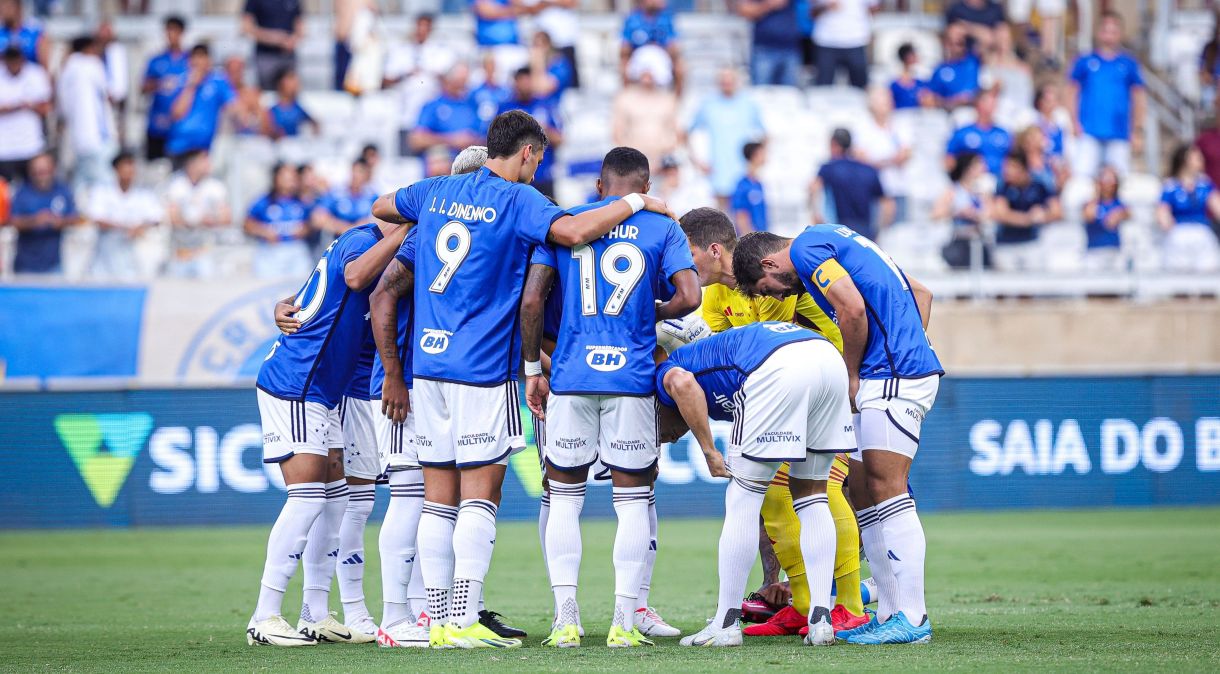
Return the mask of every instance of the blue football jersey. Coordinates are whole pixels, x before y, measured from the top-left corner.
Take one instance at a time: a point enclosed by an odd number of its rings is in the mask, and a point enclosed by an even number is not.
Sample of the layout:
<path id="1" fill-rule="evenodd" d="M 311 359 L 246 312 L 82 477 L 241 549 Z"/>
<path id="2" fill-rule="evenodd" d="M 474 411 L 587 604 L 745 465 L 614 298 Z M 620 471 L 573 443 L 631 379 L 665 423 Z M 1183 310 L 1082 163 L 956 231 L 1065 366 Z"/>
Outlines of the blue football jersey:
<path id="1" fill-rule="evenodd" d="M 825 338 L 819 334 L 789 322 L 768 321 L 750 324 L 718 333 L 678 348 L 662 363 L 655 368 L 655 385 L 659 403 L 676 408 L 676 403 L 664 389 L 663 381 L 666 373 L 677 366 L 693 374 L 704 392 L 710 417 L 714 419 L 730 421 L 734 410 L 734 397 L 739 392 L 747 377 L 780 348 L 791 343 Z"/>
<path id="2" fill-rule="evenodd" d="M 664 295 L 667 280 L 681 270 L 694 268 L 687 239 L 675 220 L 649 211 L 635 214 L 595 241 L 573 248 L 542 245 L 535 250 L 532 262 L 556 267 L 559 286 L 551 292 L 562 292 L 562 311 L 556 348 L 552 356 L 551 389 L 558 394 L 615 395 L 652 395 L 656 339 L 655 302 Z M 571 210 L 576 213 L 604 206 L 619 198 L 612 197 Z"/>
<path id="3" fill-rule="evenodd" d="M 257 379 L 257 387 L 276 397 L 322 403 L 329 408 L 336 406 L 351 383 L 370 334 L 368 319 L 370 287 L 361 291 L 352 291 L 346 286 L 344 268 L 383 237 L 378 225 L 366 224 L 349 230 L 330 245 L 294 300 L 301 308 L 296 315 L 302 325 L 296 333 L 279 337 L 261 367 Z"/>
<path id="4" fill-rule="evenodd" d="M 829 224 L 809 226 L 794 240 L 791 249 L 791 260 L 806 289 L 827 315 L 836 319 L 834 309 L 822 291 L 832 284 L 836 271 L 822 267 L 830 260 L 835 260 L 856 285 L 865 303 L 868 323 L 868 338 L 859 374 L 862 379 L 919 378 L 944 372 L 923 328 L 918 307 L 906 276 L 887 254 L 869 239 L 844 226 Z"/>
<path id="5" fill-rule="evenodd" d="M 520 355 L 519 304 L 531 246 L 544 243 L 552 222 L 565 214 L 531 186 L 505 180 L 485 167 L 466 175 L 433 177 L 397 191 L 394 202 L 401 217 L 417 223 L 418 235 L 414 300 L 413 371 L 414 377 L 488 387 L 516 379 Z"/>
<path id="6" fill-rule="evenodd" d="M 408 295 L 400 298 L 397 303 L 397 349 L 402 368 L 403 378 L 408 388 L 412 387 L 412 361 L 411 336 L 414 320 L 412 296 Z M 408 269 L 414 270 L 415 258 L 415 244 L 417 236 L 417 229 L 411 228 L 394 257 Z M 385 373 L 379 354 L 375 353 L 369 387 L 370 399 L 381 399 Z"/>

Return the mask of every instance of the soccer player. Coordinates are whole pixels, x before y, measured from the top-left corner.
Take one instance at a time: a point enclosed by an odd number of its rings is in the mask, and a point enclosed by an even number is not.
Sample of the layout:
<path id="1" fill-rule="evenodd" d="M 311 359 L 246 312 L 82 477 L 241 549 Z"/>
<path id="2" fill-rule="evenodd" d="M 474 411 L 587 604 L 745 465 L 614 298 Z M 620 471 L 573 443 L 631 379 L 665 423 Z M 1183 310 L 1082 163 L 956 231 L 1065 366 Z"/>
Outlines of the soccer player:
<path id="1" fill-rule="evenodd" d="M 851 473 L 867 477 L 851 489 L 865 551 L 879 589 L 878 611 L 867 624 L 839 635 L 851 643 L 927 643 L 933 634 L 924 599 L 925 537 L 907 483 L 923 420 L 934 403 L 943 369 L 925 334 L 931 307 L 931 292 L 906 274 L 872 241 L 844 226 L 818 225 L 807 228 L 793 240 L 766 233 L 755 233 L 741 238 L 734 256 L 733 272 L 740 288 L 749 294 L 781 297 L 808 291 L 841 329 L 854 404 L 860 410 L 857 432 L 861 452 L 851 461 Z"/>
<path id="2" fill-rule="evenodd" d="M 834 523 L 827 503 L 826 484 L 835 452 L 849 451 L 854 444 L 845 363 L 832 344 L 820 335 L 788 322 L 760 322 L 719 333 L 675 350 L 655 371 L 659 403 L 678 409 L 700 445 L 712 476 L 732 478 L 726 491 L 725 518 L 719 545 L 719 597 L 716 615 L 705 629 L 680 641 L 684 646 L 739 646 L 742 642 L 740 601 L 757 552 L 757 524 L 767 487 L 782 463 L 789 462 L 789 484 L 800 525 L 800 547 L 807 571 L 811 597 L 806 645 L 833 645 L 835 637 L 830 618 L 831 587 L 835 553 Z M 707 417 L 734 422 L 726 459 L 715 448 Z"/>
<path id="3" fill-rule="evenodd" d="M 265 359 L 257 379 L 257 393 L 264 436 L 264 463 L 279 463 L 288 492 L 287 501 L 271 531 L 258 603 L 247 629 L 247 643 L 284 646 L 312 645 L 321 641 L 356 642 L 353 632 L 338 623 L 327 611 L 327 600 L 334 567 L 329 553 L 337 547 L 337 521 L 346 505 L 346 489 L 337 457 L 328 450 L 333 446 L 343 447 L 332 414 L 350 383 L 369 330 L 365 320 L 371 283 L 400 244 L 406 229 L 387 224 L 356 227 L 331 244 L 292 303 L 300 326 L 294 333 L 281 336 Z M 300 559 L 308 572 L 301 624 L 294 630 L 281 616 L 283 594 Z M 371 248 L 377 252 L 364 259 L 360 255 Z M 341 479 L 326 483 L 328 476 Z"/>
<path id="4" fill-rule="evenodd" d="M 635 626 L 639 594 L 650 541 L 648 504 L 659 451 L 653 381 L 656 321 L 682 317 L 698 306 L 700 291 L 686 239 L 677 223 L 663 215 L 641 212 L 590 244 L 572 247 L 542 246 L 534 251 L 521 307 L 522 343 L 527 378 L 526 399 L 531 411 L 546 423 L 542 444 L 550 495 L 550 512 L 546 534 L 548 569 L 556 600 L 556 622 L 544 646 L 575 647 L 580 645 L 576 594 L 581 556 L 580 517 L 590 465 L 599 460 L 610 470 L 618 528 L 614 544 L 615 604 L 607 645 L 613 648 L 653 645 Z M 649 160 L 638 150 L 619 146 L 605 156 L 597 186 L 603 200 L 570 211 L 579 213 L 649 189 Z M 542 376 L 541 351 L 544 306 L 557 275 L 559 283 L 555 291 L 562 294 L 562 315 L 551 363 L 551 381 Z M 658 306 L 669 281 L 676 287 L 672 297 Z"/>
<path id="5" fill-rule="evenodd" d="M 479 622 L 477 609 L 495 541 L 495 520 L 508 458 L 523 447 L 517 380 L 519 353 L 517 315 L 530 247 L 550 242 L 573 247 L 596 239 L 641 209 L 666 213 L 664 202 L 636 194 L 575 215 L 566 214 L 528 185 L 546 149 L 546 136 L 537 121 L 522 111 L 509 111 L 495 117 L 488 132 L 488 161 L 484 167 L 468 175 L 434 177 L 378 198 L 373 215 L 392 223 L 418 222 L 412 363 L 417 452 L 424 473 L 425 499 L 417 539 L 427 595 L 431 645 L 440 648 L 517 647 L 520 640 L 501 638 Z"/>
<path id="6" fill-rule="evenodd" d="M 837 326 L 807 292 L 780 300 L 769 297 L 748 297 L 738 292 L 732 270 L 737 238 L 733 225 L 725 214 L 713 208 L 696 208 L 682 217 L 681 224 L 690 242 L 693 257 L 705 290 L 700 314 L 714 333 L 762 321 L 786 321 L 797 322 L 822 334 L 842 351 L 842 337 Z M 763 522 L 776 558 L 788 577 L 792 596 L 792 606 L 785 606 L 764 623 L 749 626 L 742 632 L 748 636 L 779 636 L 800 634 L 806 627 L 809 604 L 809 591 L 799 544 L 799 521 L 793 509 L 787 469 L 785 465 L 777 473 L 767 492 L 762 509 Z M 843 492 L 848 466 L 846 455 L 835 456 L 827 491 L 830 508 L 835 521 L 837 535 L 835 581 L 838 591 L 831 622 L 837 631 L 851 629 L 867 622 L 860 591 L 859 532 L 854 513 Z"/>

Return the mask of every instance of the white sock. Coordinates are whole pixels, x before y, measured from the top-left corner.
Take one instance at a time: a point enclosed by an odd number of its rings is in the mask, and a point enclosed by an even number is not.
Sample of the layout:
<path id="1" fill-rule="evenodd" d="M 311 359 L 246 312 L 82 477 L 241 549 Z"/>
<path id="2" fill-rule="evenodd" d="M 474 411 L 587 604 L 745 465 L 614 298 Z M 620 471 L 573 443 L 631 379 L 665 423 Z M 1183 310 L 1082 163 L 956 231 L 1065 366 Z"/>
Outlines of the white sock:
<path id="1" fill-rule="evenodd" d="M 453 535 L 458 512 L 458 507 L 430 502 L 424 500 L 417 538 L 418 559 L 426 592 L 428 612 L 431 619 L 443 623 L 448 620 L 450 612 L 450 593 L 453 581 L 454 563 Z"/>
<path id="2" fill-rule="evenodd" d="M 316 519 L 308 535 L 308 540 L 302 556 L 303 578 L 303 589 L 301 619 L 307 622 L 320 622 L 329 615 L 329 594 L 335 570 L 335 561 L 338 555 L 339 531 L 348 496 L 346 480 L 338 480 L 325 484 L 325 505 L 321 516 Z"/>
<path id="3" fill-rule="evenodd" d="M 420 616 L 428 611 L 427 596 L 422 574 L 422 565 L 417 557 L 415 562 L 412 566 L 411 578 L 408 587 L 408 598 L 410 609 L 413 619 L 417 620 Z"/>
<path id="4" fill-rule="evenodd" d="M 856 512 L 862 542 L 872 576 L 877 586 L 877 620 L 883 623 L 897 611 L 898 582 L 893 572 L 884 541 L 882 530 L 875 507 L 871 507 Z"/>
<path id="5" fill-rule="evenodd" d="M 409 591 L 411 578 L 418 570 L 416 540 L 423 500 L 422 470 L 406 470 L 389 473 L 391 498 L 381 529 L 379 539 L 379 551 L 382 573 L 383 611 L 382 626 L 388 628 L 405 621 L 414 622 L 418 617 L 410 605 Z"/>
<path id="6" fill-rule="evenodd" d="M 351 625 L 363 619 L 371 617 L 364 600 L 363 581 L 365 562 L 364 537 L 367 521 L 375 505 L 375 484 L 363 485 L 348 485 L 348 498 L 339 529 L 339 551 L 336 571 L 340 597 L 343 606 L 345 624 Z"/>
<path id="7" fill-rule="evenodd" d="M 649 605 L 650 587 L 657 556 L 658 544 L 658 523 L 656 505 L 655 489 L 650 488 L 648 509 L 650 544 L 645 556 L 645 564 L 638 596 L 638 609 L 646 609 Z"/>
<path id="8" fill-rule="evenodd" d="M 613 615 L 613 624 L 628 632 L 633 629 L 635 611 L 638 607 L 638 596 L 646 564 L 646 558 L 650 545 L 648 522 L 648 503 L 650 487 L 645 486 L 635 487 L 613 487 L 613 500 L 618 522 L 613 551 L 613 559 L 615 571 L 615 609 Z"/>
<path id="9" fill-rule="evenodd" d="M 795 500 L 793 506 L 800 522 L 800 546 L 806 571 L 806 577 L 810 590 L 810 608 L 807 621 L 812 625 L 823 621 L 830 622 L 831 592 L 834 576 L 837 542 L 835 523 L 829 508 L 827 494 L 821 493 Z"/>
<path id="10" fill-rule="evenodd" d="M 719 593 L 717 613 L 711 624 L 713 628 L 729 627 L 740 618 L 742 600 L 750 571 L 758 554 L 758 524 L 763 501 L 767 488 L 766 484 L 747 481 L 733 477 L 726 491 L 725 518 L 719 543 L 718 561 Z"/>
<path id="11" fill-rule="evenodd" d="M 558 624 L 574 624 L 570 622 L 579 613 L 576 596 L 582 552 L 582 540 L 579 520 L 585 499 L 586 483 L 567 484 L 550 481 L 550 512 L 545 536 L 548 571 L 555 598 L 555 617 Z"/>
<path id="12" fill-rule="evenodd" d="M 309 532 L 325 505 L 325 492 L 323 484 L 319 482 L 293 484 L 287 487 L 287 500 L 269 534 L 266 559 L 262 577 L 259 597 L 254 616 L 256 622 L 281 613 L 283 596 L 303 554 Z"/>
<path id="13" fill-rule="evenodd" d="M 898 608 L 913 625 L 921 624 L 927 612 L 924 595 L 924 578 L 926 547 L 926 540 L 913 498 L 908 494 L 902 494 L 878 504 L 876 508 L 891 567 L 898 584 Z"/>
<path id="14" fill-rule="evenodd" d="M 483 582 L 489 567 L 494 548 L 496 533 L 496 522 L 497 506 L 490 501 L 482 499 L 466 499 L 461 501 L 453 537 L 453 547 L 455 560 L 452 605 L 449 621 L 464 629 L 479 621 L 478 608 L 482 593 Z"/>
<path id="15" fill-rule="evenodd" d="M 549 578 L 549 567 L 547 559 L 546 532 L 549 520 L 550 510 L 550 496 L 549 491 L 544 491 L 541 497 L 538 518 L 538 530 L 544 566 L 547 570 Z"/>

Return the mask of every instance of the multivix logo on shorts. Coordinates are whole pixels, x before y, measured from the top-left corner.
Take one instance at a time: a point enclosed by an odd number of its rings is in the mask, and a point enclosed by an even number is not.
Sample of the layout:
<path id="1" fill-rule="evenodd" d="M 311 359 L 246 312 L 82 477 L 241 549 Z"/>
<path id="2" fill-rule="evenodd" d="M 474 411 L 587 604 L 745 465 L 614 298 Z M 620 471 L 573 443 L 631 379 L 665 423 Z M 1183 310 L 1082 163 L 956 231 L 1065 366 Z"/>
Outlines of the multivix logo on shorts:
<path id="1" fill-rule="evenodd" d="M 62 414 L 56 416 L 53 423 L 59 438 L 98 505 L 104 508 L 111 507 L 152 430 L 153 417 L 146 413 L 125 413 L 121 414 Z"/>

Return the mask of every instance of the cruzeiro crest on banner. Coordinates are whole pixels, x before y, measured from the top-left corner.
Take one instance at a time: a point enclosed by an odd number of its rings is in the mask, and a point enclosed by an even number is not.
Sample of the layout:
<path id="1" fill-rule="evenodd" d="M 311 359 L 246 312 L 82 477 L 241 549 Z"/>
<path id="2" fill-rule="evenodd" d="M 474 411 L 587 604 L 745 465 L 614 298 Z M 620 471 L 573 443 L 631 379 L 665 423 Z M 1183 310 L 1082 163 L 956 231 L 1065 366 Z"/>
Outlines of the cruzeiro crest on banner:
<path id="1" fill-rule="evenodd" d="M 107 508 L 112 505 L 132 469 L 152 430 L 153 417 L 146 413 L 122 413 L 118 414 L 62 414 L 56 416 L 53 423 L 57 433 L 83 480 L 100 507 Z"/>

